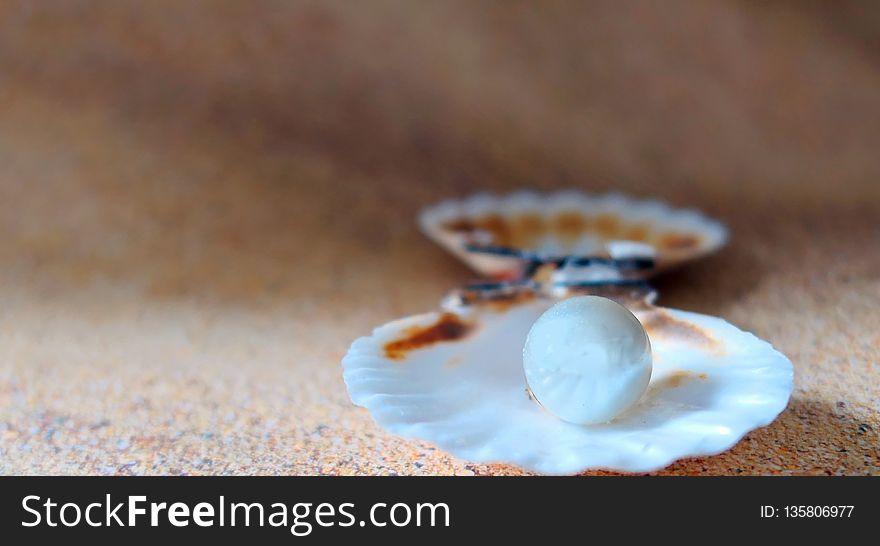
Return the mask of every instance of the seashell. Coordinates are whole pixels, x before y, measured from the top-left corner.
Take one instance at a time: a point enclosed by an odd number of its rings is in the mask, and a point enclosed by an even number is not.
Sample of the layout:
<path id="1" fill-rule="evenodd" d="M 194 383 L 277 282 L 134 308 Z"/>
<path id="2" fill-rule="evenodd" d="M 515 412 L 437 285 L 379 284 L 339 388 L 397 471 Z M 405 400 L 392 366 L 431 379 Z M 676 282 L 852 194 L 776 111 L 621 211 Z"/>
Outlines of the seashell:
<path id="1" fill-rule="evenodd" d="M 428 441 L 470 462 L 509 462 L 540 473 L 569 474 L 597 468 L 629 472 L 645 472 L 659 469 L 682 457 L 714 455 L 730 448 L 752 429 L 769 424 L 786 407 L 792 388 L 792 362 L 766 342 L 717 317 L 653 306 L 653 292 L 645 288 L 612 286 L 598 289 L 580 287 L 553 298 L 524 288 L 479 292 L 460 291 L 447 298 L 443 310 L 392 321 L 353 343 L 343 361 L 343 375 L 352 402 L 368 409 L 375 421 L 392 433 Z M 567 423 L 547 413 L 528 396 L 522 364 L 522 348 L 531 324 L 560 297 L 587 292 L 611 296 L 630 308 L 646 328 L 654 354 L 653 373 L 646 393 L 634 406 L 608 424 L 583 426 Z"/>
<path id="2" fill-rule="evenodd" d="M 528 276 L 531 262 L 561 259 L 568 256 L 587 256 L 611 258 L 646 256 L 656 260 L 652 267 L 644 268 L 634 275 L 642 278 L 713 252 L 726 243 L 727 231 L 723 225 L 694 210 L 674 209 L 661 202 L 651 200 L 639 201 L 618 194 L 592 195 L 574 190 L 547 194 L 518 192 L 503 196 L 477 194 L 460 201 L 448 200 L 423 210 L 419 219 L 423 232 L 478 272 L 493 279 L 516 279 Z"/>

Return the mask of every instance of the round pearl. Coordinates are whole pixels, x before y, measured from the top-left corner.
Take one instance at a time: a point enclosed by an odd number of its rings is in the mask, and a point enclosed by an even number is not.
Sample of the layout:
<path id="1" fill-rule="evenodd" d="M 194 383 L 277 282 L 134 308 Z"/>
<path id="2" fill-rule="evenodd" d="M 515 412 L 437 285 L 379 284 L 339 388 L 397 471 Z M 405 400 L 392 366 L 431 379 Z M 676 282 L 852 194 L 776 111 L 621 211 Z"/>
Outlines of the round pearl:
<path id="1" fill-rule="evenodd" d="M 533 395 L 544 408 L 561 419 L 576 424 L 592 424 L 608 422 L 636 403 L 648 386 L 652 371 L 652 359 L 649 339 L 639 320 L 626 308 L 610 299 L 594 296 L 580 296 L 561 301 L 542 314 L 530 329 L 523 351 L 523 361 L 526 380 Z"/>

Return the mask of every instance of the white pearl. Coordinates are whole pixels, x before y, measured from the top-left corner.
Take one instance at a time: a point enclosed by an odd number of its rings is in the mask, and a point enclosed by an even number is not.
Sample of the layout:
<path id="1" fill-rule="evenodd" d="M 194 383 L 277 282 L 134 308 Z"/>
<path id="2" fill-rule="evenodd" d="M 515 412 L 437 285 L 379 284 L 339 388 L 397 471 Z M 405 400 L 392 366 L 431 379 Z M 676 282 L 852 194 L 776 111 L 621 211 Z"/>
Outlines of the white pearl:
<path id="1" fill-rule="evenodd" d="M 544 408 L 561 419 L 576 424 L 592 424 L 608 422 L 636 403 L 648 386 L 652 371 L 652 359 L 649 339 L 639 320 L 626 308 L 610 299 L 594 296 L 580 296 L 561 301 L 542 314 L 530 329 L 523 351 L 523 361 L 526 380 L 533 395 Z"/>

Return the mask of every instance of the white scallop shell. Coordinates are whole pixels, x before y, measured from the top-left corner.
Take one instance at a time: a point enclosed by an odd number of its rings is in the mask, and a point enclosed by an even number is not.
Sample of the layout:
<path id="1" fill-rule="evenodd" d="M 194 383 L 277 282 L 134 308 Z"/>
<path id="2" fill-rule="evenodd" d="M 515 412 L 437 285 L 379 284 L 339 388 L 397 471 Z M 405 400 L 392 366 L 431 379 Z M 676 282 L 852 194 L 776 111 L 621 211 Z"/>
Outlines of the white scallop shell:
<path id="1" fill-rule="evenodd" d="M 624 241 L 646 243 L 655 249 L 657 267 L 651 273 L 677 265 L 715 251 L 727 241 L 727 231 L 723 225 L 695 210 L 674 209 L 661 202 L 652 200 L 636 200 L 618 194 L 592 195 L 577 191 L 566 191 L 544 194 L 523 191 L 501 196 L 478 194 L 459 201 L 448 200 L 423 210 L 419 218 L 420 225 L 425 234 L 462 260 L 479 273 L 494 278 L 517 278 L 523 273 L 523 263 L 521 259 L 476 253 L 465 249 L 467 242 L 530 251 L 548 257 L 558 257 L 566 255 L 601 256 L 610 254 L 609 244 Z"/>
<path id="2" fill-rule="evenodd" d="M 752 429 L 769 424 L 786 406 L 792 389 L 792 364 L 768 343 L 716 317 L 640 304 L 632 309 L 647 328 L 654 351 L 654 371 L 647 393 L 631 410 L 608 424 L 591 426 L 570 425 L 552 416 L 528 397 L 522 367 L 522 346 L 533 321 L 554 302 L 540 297 L 508 306 L 478 305 L 408 317 L 377 328 L 372 335 L 356 340 L 343 360 L 344 378 L 353 403 L 367 408 L 378 423 L 392 433 L 427 440 L 461 458 L 476 462 L 507 462 L 546 474 L 569 474 L 591 469 L 643 472 L 659 469 L 682 457 L 713 455 L 728 449 Z M 451 324 L 436 340 L 425 334 L 445 321 Z"/>

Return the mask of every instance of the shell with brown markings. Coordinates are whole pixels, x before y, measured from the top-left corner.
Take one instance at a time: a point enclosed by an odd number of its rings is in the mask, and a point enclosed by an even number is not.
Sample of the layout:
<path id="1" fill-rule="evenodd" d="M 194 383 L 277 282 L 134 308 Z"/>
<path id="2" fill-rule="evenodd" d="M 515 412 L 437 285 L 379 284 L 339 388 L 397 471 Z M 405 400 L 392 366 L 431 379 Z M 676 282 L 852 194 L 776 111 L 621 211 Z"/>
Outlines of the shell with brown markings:
<path id="1" fill-rule="evenodd" d="M 792 389 L 792 363 L 767 343 L 717 317 L 657 307 L 644 300 L 621 293 L 618 297 L 645 325 L 654 353 L 653 373 L 647 392 L 637 404 L 609 424 L 586 426 L 568 424 L 547 413 L 528 396 L 522 361 L 523 344 L 532 323 L 557 300 L 541 296 L 524 297 L 515 291 L 507 296 L 481 300 L 448 299 L 446 310 L 401 319 L 377 328 L 371 335 L 355 341 L 343 361 L 343 375 L 352 401 L 368 409 L 375 420 L 390 432 L 429 441 L 459 457 L 476 462 L 507 462 L 542 473 L 568 474 L 596 468 L 633 472 L 657 470 L 680 458 L 715 454 L 730 448 L 749 430 L 769 424 L 786 405 Z"/>
<path id="2" fill-rule="evenodd" d="M 714 252 L 726 242 L 727 232 L 723 225 L 694 210 L 674 209 L 659 201 L 634 199 L 617 194 L 593 195 L 576 191 L 564 191 L 550 194 L 519 192 L 503 196 L 477 194 L 462 200 L 448 200 L 423 210 L 419 219 L 421 228 L 426 235 L 462 260 L 479 273 L 495 279 L 509 279 L 522 277 L 526 264 L 515 253 L 528 252 L 547 258 L 566 256 L 609 256 L 609 244 L 618 241 L 628 241 L 648 245 L 654 249 L 657 262 L 656 268 L 644 272 L 646 276 Z M 507 255 L 473 251 L 473 247 L 489 247 L 506 251 Z"/>

